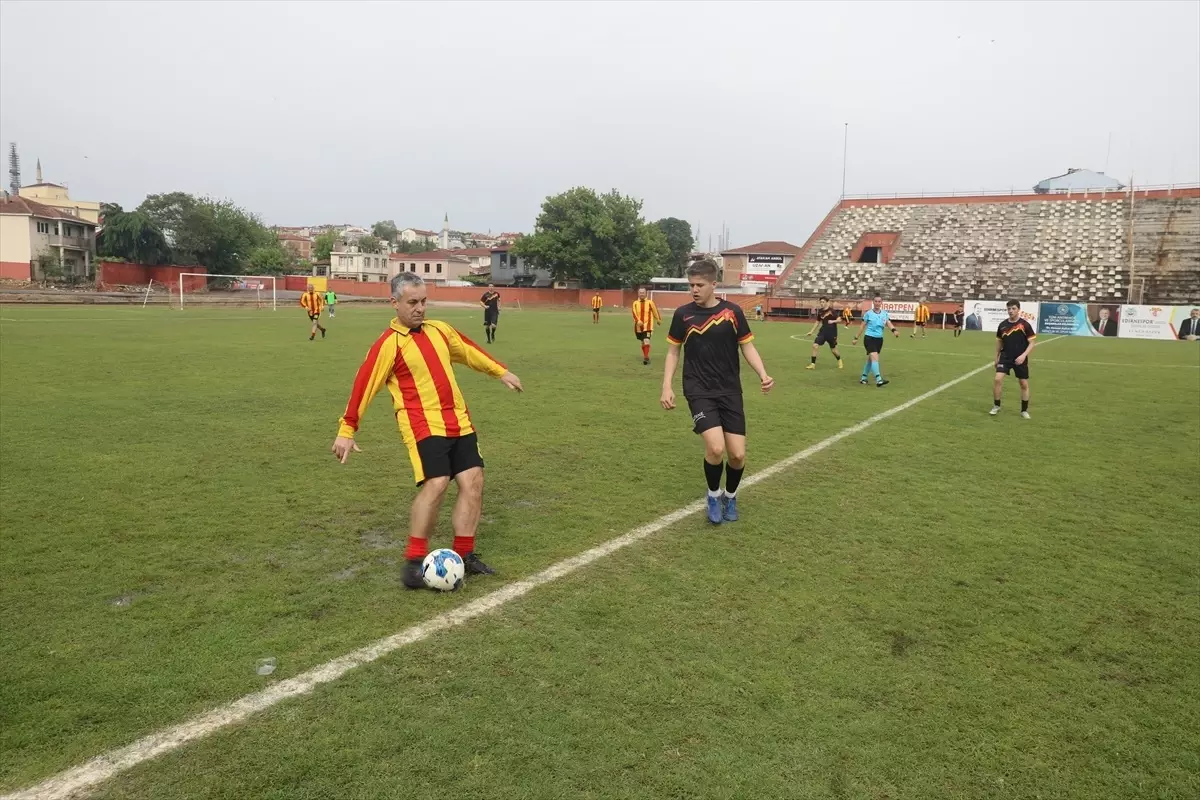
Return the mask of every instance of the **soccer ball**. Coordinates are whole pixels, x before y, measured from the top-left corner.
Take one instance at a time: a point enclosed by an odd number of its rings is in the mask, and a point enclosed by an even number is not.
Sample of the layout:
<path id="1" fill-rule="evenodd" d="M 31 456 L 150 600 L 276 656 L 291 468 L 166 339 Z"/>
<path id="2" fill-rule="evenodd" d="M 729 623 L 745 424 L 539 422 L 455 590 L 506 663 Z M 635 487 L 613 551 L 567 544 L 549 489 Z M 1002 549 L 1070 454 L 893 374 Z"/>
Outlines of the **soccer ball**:
<path id="1" fill-rule="evenodd" d="M 465 572 L 464 562 L 460 555 L 447 547 L 430 552 L 425 558 L 422 565 L 422 575 L 424 582 L 429 588 L 440 591 L 455 591 L 462 585 Z"/>

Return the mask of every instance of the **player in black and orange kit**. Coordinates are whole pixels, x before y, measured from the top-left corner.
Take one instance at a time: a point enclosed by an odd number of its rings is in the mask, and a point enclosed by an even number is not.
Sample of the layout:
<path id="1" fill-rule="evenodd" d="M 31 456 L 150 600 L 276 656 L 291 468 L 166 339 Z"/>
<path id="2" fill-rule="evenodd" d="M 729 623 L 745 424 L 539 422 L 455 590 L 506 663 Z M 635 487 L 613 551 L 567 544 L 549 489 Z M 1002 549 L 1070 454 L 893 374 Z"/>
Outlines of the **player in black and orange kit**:
<path id="1" fill-rule="evenodd" d="M 593 318 L 593 324 L 598 324 L 601 310 L 603 306 L 603 297 L 597 292 L 591 299 L 591 307 Z"/>
<path id="2" fill-rule="evenodd" d="M 810 337 L 817 332 L 817 337 L 812 345 L 811 360 L 806 369 L 815 370 L 817 357 L 821 344 L 828 344 L 832 353 L 837 360 L 838 369 L 844 369 L 844 364 L 837 347 L 838 332 L 837 328 L 839 315 L 837 311 L 832 308 L 828 297 L 820 297 L 820 308 L 817 313 L 817 321 L 806 336 Z"/>
<path id="3" fill-rule="evenodd" d="M 704 471 L 707 487 L 707 512 L 710 523 L 738 520 L 736 493 L 745 467 L 746 447 L 746 427 L 740 375 L 739 351 L 759 377 L 762 393 L 769 392 L 774 386 L 753 343 L 753 337 L 744 313 L 738 305 L 716 298 L 717 265 L 712 259 L 704 258 L 687 267 L 687 273 L 693 301 L 676 309 L 668 333 L 668 346 L 660 403 L 665 410 L 674 409 L 676 397 L 671 383 L 683 349 L 683 390 L 692 418 L 694 432 L 701 436 L 705 445 Z M 726 480 L 724 494 L 720 485 L 723 466 Z"/>
<path id="4" fill-rule="evenodd" d="M 500 310 L 500 294 L 494 290 L 494 284 L 489 284 L 487 290 L 481 298 L 481 305 L 484 309 L 484 324 L 487 343 L 494 343 Z"/>
<path id="5" fill-rule="evenodd" d="M 1000 412 L 1002 388 L 1005 376 L 1011 372 L 1017 377 L 1021 392 L 1021 418 L 1029 419 L 1028 405 L 1030 399 L 1028 358 L 1033 348 L 1036 334 L 1031 324 L 1020 316 L 1020 302 L 1011 299 L 1006 305 L 1008 317 L 999 324 L 997 331 L 997 343 L 995 365 L 996 370 L 993 393 L 994 405 L 989 413 L 994 416 Z"/>
<path id="6" fill-rule="evenodd" d="M 951 316 L 954 326 L 954 337 L 956 338 L 960 336 L 962 332 L 962 328 L 964 312 L 964 307 L 961 303 Z"/>

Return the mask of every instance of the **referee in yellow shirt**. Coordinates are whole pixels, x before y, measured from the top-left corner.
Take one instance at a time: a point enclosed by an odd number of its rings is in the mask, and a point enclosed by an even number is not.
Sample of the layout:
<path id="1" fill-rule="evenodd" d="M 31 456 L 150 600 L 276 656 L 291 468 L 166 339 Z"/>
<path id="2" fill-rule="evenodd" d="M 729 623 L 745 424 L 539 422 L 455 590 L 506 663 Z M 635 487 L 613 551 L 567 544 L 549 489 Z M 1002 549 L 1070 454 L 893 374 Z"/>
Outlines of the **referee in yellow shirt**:
<path id="1" fill-rule="evenodd" d="M 920 300 L 914 314 L 914 328 L 910 338 L 916 338 L 916 332 L 919 327 L 922 339 L 926 338 L 926 326 L 931 317 L 930 309 L 923 300 Z"/>
<path id="2" fill-rule="evenodd" d="M 373 397 L 386 385 L 392 397 L 397 423 L 411 463 L 418 492 L 412 504 L 403 583 L 408 588 L 423 587 L 422 565 L 441 504 L 451 479 L 459 486 L 452 517 L 454 529 L 453 550 L 463 557 L 466 574 L 495 574 L 475 553 L 474 540 L 481 513 L 484 463 L 479 453 L 476 433 L 451 366 L 456 363 L 500 379 L 510 390 L 523 391 L 519 378 L 447 323 L 426 319 L 427 289 L 421 276 L 401 271 L 391 282 L 391 303 L 397 315 L 387 330 L 376 340 L 358 371 L 332 450 L 339 463 L 346 463 L 351 452 L 360 452 L 353 438 Z"/>

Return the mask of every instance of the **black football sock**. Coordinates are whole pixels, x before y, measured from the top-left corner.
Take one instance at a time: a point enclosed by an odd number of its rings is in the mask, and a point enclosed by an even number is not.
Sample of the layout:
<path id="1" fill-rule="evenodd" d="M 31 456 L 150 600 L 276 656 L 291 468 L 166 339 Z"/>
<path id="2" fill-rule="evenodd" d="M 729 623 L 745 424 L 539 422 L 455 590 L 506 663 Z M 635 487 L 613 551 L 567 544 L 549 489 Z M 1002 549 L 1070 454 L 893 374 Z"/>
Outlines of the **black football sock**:
<path id="1" fill-rule="evenodd" d="M 810 359 L 812 364 L 814 364 L 816 363 L 817 357 L 815 356 L 811 356 Z"/>
<path id="2" fill-rule="evenodd" d="M 1028 410 L 1029 400 L 1021 400 L 1021 412 L 1027 412 Z"/>
<path id="3" fill-rule="evenodd" d="M 707 486 L 709 491 L 715 493 L 720 490 L 720 483 L 723 467 L 723 463 L 711 464 L 705 460 L 704 463 L 704 469 Z"/>
<path id="4" fill-rule="evenodd" d="M 997 399 L 994 399 L 994 406 L 998 408 L 1001 406 L 1001 400 Z"/>
<path id="5" fill-rule="evenodd" d="M 733 497 L 736 493 L 745 468 L 734 468 L 730 465 L 726 465 L 726 481 L 725 494 Z"/>

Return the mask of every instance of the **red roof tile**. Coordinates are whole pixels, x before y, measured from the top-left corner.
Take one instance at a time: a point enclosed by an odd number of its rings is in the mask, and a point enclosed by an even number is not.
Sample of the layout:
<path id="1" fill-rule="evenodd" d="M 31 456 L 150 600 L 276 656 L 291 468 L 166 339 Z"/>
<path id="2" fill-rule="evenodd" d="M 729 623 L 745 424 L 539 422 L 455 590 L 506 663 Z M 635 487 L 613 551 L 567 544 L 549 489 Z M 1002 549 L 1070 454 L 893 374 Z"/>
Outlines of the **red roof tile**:
<path id="1" fill-rule="evenodd" d="M 0 214 L 13 215 L 28 215 L 43 218 L 64 220 L 95 227 L 95 223 L 70 214 L 60 209 L 18 196 L 0 197 Z"/>

